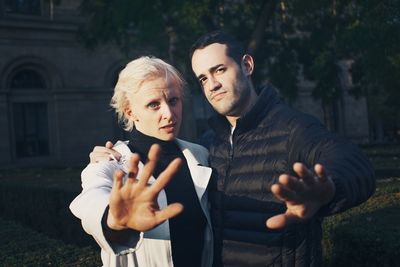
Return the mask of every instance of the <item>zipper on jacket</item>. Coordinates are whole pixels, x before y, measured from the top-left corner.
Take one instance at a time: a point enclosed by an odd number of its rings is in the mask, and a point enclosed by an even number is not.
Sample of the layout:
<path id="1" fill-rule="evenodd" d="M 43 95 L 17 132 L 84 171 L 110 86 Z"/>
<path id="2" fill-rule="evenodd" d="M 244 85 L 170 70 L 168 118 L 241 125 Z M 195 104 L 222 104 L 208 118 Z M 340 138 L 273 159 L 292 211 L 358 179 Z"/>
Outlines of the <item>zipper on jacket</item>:
<path id="1" fill-rule="evenodd" d="M 231 169 L 231 165 L 234 155 L 234 135 L 235 131 L 233 131 L 230 137 L 230 139 L 233 141 L 228 143 L 230 143 L 230 148 L 228 154 L 228 159 L 227 166 L 225 174 L 225 177 L 223 183 L 223 187 L 224 193 L 226 190 L 226 180 L 229 178 Z"/>

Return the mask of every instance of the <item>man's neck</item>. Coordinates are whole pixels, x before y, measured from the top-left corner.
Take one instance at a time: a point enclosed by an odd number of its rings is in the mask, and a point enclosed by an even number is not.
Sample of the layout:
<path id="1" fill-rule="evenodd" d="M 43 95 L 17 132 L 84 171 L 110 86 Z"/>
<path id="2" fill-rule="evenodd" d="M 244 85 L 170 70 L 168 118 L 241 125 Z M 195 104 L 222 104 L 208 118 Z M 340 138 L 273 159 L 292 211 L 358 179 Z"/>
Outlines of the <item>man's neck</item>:
<path id="1" fill-rule="evenodd" d="M 250 93 L 249 101 L 246 102 L 246 104 L 241 110 L 238 115 L 228 116 L 230 115 L 225 116 L 228 121 L 231 125 L 232 127 L 236 127 L 236 123 L 238 119 L 242 117 L 250 111 L 257 101 L 258 100 L 258 96 L 253 89 L 252 91 L 251 89 L 251 95 Z"/>

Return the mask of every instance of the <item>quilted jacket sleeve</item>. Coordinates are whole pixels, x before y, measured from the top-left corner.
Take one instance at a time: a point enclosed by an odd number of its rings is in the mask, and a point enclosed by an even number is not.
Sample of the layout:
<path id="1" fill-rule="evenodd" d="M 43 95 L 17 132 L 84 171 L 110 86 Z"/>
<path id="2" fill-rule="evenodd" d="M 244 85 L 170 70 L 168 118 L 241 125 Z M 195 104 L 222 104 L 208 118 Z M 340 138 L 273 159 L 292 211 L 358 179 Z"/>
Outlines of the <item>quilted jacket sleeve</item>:
<path id="1" fill-rule="evenodd" d="M 304 115 L 293 120 L 291 124 L 291 136 L 289 144 L 290 157 L 289 162 L 293 163 L 297 161 L 305 163 L 308 167 L 312 167 L 318 163 L 322 164 L 325 168 L 328 175 L 332 178 L 336 188 L 335 196 L 331 202 L 320 209 L 319 216 L 325 216 L 334 214 L 355 206 L 367 200 L 375 192 L 375 176 L 374 171 L 368 159 L 357 146 L 344 138 L 327 130 L 314 118 Z"/>

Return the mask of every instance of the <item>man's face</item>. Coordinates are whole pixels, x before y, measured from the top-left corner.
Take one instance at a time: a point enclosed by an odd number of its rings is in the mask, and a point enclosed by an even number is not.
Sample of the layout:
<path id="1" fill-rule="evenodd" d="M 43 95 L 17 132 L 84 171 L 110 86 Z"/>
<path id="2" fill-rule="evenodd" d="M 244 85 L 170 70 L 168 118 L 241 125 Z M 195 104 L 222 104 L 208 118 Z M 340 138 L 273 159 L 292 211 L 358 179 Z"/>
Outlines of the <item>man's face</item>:
<path id="1" fill-rule="evenodd" d="M 242 112 L 246 107 L 250 94 L 251 89 L 248 78 L 242 69 L 241 65 L 237 64 L 234 59 L 226 55 L 226 45 L 217 43 L 208 45 L 204 48 L 195 50 L 192 57 L 192 68 L 198 80 L 207 99 L 216 111 L 222 115 L 227 116 L 240 117 Z"/>
<path id="2" fill-rule="evenodd" d="M 130 104 L 126 111 L 127 116 L 134 121 L 136 129 L 144 134 L 166 141 L 172 140 L 178 136 L 182 118 L 182 89 L 174 79 L 162 77 L 148 80 L 143 83 L 138 91 L 134 92 L 129 96 L 129 102 Z"/>

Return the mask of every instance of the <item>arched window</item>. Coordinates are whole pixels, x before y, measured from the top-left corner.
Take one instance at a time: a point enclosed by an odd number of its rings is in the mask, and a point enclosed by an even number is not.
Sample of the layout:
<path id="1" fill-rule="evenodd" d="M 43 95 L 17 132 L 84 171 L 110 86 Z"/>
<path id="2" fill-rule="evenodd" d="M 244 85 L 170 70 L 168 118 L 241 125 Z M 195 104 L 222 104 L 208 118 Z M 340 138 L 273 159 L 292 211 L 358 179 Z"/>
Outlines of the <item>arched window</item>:
<path id="1" fill-rule="evenodd" d="M 44 156 L 49 154 L 49 139 L 48 116 L 48 106 L 47 102 L 32 102 L 28 95 L 21 101 L 16 101 L 12 103 L 12 108 L 16 154 L 17 158 Z M 9 85 L 12 94 L 14 89 L 45 89 L 45 84 L 43 76 L 38 72 L 29 68 L 22 68 L 15 72 L 11 77 L 9 81 Z"/>
<path id="2" fill-rule="evenodd" d="M 43 78 L 37 71 L 30 69 L 23 69 L 15 73 L 10 82 L 10 88 L 13 89 L 44 89 L 46 86 Z"/>

